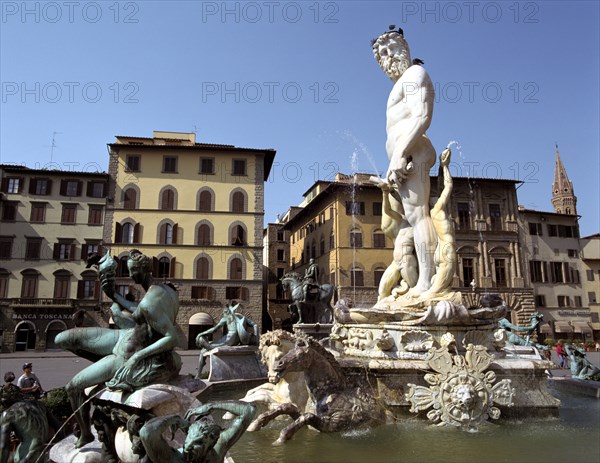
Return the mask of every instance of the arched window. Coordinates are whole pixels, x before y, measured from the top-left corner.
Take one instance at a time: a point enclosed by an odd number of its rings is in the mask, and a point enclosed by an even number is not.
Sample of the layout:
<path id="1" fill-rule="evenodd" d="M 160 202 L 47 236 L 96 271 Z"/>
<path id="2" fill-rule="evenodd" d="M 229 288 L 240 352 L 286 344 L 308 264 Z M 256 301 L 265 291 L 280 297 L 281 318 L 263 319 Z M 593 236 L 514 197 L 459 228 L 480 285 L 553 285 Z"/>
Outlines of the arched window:
<path id="1" fill-rule="evenodd" d="M 165 244 L 169 245 L 172 244 L 176 244 L 177 240 L 176 238 L 177 232 L 177 224 L 173 225 L 169 223 L 163 223 L 159 229 L 159 244 Z"/>
<path id="2" fill-rule="evenodd" d="M 351 269 L 351 286 L 356 287 L 360 287 L 364 286 L 364 278 L 363 271 L 361 268 L 355 267 Z"/>
<path id="3" fill-rule="evenodd" d="M 126 244 L 130 244 L 134 243 L 134 226 L 133 224 L 128 222 L 128 223 L 123 224 L 122 228 L 121 243 Z"/>
<path id="4" fill-rule="evenodd" d="M 211 245 L 211 230 L 209 224 L 204 223 L 199 225 L 197 231 L 197 246 L 207 246 Z"/>
<path id="5" fill-rule="evenodd" d="M 243 192 L 239 191 L 235 191 L 232 195 L 232 212 L 246 212 L 245 207 L 245 195 Z"/>
<path id="6" fill-rule="evenodd" d="M 127 188 L 123 193 L 123 208 L 126 209 L 136 209 L 137 203 L 137 193 L 135 189 L 133 188 Z"/>
<path id="7" fill-rule="evenodd" d="M 127 264 L 128 260 L 128 256 L 124 255 L 118 259 L 118 266 L 116 270 L 116 276 L 119 277 L 128 277 L 129 275 L 129 270 Z"/>
<path id="8" fill-rule="evenodd" d="M 359 228 L 355 228 L 351 230 L 350 235 L 350 246 L 356 248 L 363 248 L 362 233 Z"/>
<path id="9" fill-rule="evenodd" d="M 22 274 L 22 281 L 21 298 L 37 298 L 37 291 L 39 275 L 39 272 L 33 269 L 26 269 L 21 272 Z"/>
<path id="10" fill-rule="evenodd" d="M 200 192 L 199 197 L 198 210 L 204 212 L 208 212 L 212 210 L 212 194 L 209 190 L 205 190 Z"/>
<path id="11" fill-rule="evenodd" d="M 90 270 L 86 270 L 81 273 L 82 279 L 78 281 L 77 292 L 77 299 L 92 299 L 96 298 L 99 294 L 99 283 L 96 272 Z"/>
<path id="12" fill-rule="evenodd" d="M 243 264 L 241 259 L 236 257 L 236 258 L 231 259 L 230 264 L 230 279 L 233 280 L 242 280 L 243 278 Z"/>
<path id="13" fill-rule="evenodd" d="M 326 254 L 325 253 L 325 241 L 324 237 L 321 237 L 320 240 L 320 255 Z"/>
<path id="14" fill-rule="evenodd" d="M 10 277 L 10 272 L 3 268 L 0 268 L 0 298 L 6 298 L 8 293 L 8 288 Z"/>
<path id="15" fill-rule="evenodd" d="M 378 267 L 374 269 L 374 286 L 377 287 L 378 287 L 385 271 L 385 268 L 381 267 Z"/>
<path id="16" fill-rule="evenodd" d="M 166 188 L 161 194 L 161 207 L 159 207 L 163 210 L 174 210 L 175 208 L 175 194 L 173 190 L 169 188 Z"/>
<path id="17" fill-rule="evenodd" d="M 373 232 L 373 237 L 372 235 L 373 243 L 373 247 L 376 248 L 385 248 L 386 244 L 385 240 L 385 236 L 382 230 L 380 229 L 375 229 Z"/>
<path id="18" fill-rule="evenodd" d="M 158 278 L 168 278 L 170 275 L 171 266 L 171 262 L 169 258 L 165 256 L 166 257 L 161 257 L 158 261 Z"/>
<path id="19" fill-rule="evenodd" d="M 210 263 L 208 257 L 200 257 L 196 263 L 196 279 L 203 280 L 210 279 Z"/>
<path id="20" fill-rule="evenodd" d="M 68 299 L 70 295 L 70 277 L 72 276 L 71 272 L 63 269 L 54 272 L 55 279 L 54 292 L 54 299 Z"/>
<path id="21" fill-rule="evenodd" d="M 244 246 L 246 243 L 246 232 L 244 227 L 240 224 L 234 225 L 231 229 L 231 244 L 235 246 Z"/>

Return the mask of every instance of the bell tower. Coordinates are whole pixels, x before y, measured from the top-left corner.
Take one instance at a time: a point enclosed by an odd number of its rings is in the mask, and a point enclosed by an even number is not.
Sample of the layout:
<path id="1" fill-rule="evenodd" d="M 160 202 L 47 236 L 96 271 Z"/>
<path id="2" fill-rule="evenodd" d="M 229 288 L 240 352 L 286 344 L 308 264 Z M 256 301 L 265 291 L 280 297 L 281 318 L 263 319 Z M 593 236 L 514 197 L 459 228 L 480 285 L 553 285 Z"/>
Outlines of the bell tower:
<path id="1" fill-rule="evenodd" d="M 576 205 L 577 199 L 574 193 L 573 184 L 569 180 L 558 149 L 558 145 L 556 145 L 556 154 L 555 161 L 554 180 L 552 188 L 552 204 L 556 213 L 560 213 L 573 215 L 577 215 Z"/>

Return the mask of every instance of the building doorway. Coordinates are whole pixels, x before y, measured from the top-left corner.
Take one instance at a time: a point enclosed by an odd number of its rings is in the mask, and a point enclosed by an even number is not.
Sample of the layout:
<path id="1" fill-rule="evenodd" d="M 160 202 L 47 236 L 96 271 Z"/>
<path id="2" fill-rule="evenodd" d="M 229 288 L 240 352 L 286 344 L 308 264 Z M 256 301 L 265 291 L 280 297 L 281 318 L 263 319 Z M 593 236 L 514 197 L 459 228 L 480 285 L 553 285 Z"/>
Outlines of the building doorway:
<path id="1" fill-rule="evenodd" d="M 204 312 L 200 312 L 193 315 L 192 316 L 189 321 L 188 336 L 188 349 L 198 349 L 195 341 L 198 334 L 214 326 L 214 322 L 211 316 Z M 212 340 L 212 335 L 210 335 L 208 340 Z"/>
<path id="2" fill-rule="evenodd" d="M 29 322 L 23 322 L 18 325 L 16 329 L 15 350 L 20 351 L 34 350 L 36 343 L 36 335 L 35 326 Z"/>
<path id="3" fill-rule="evenodd" d="M 56 345 L 55 340 L 56 336 L 61 332 L 67 329 L 65 323 L 59 320 L 52 320 L 49 324 L 46 330 L 46 350 L 60 350 L 60 348 Z"/>

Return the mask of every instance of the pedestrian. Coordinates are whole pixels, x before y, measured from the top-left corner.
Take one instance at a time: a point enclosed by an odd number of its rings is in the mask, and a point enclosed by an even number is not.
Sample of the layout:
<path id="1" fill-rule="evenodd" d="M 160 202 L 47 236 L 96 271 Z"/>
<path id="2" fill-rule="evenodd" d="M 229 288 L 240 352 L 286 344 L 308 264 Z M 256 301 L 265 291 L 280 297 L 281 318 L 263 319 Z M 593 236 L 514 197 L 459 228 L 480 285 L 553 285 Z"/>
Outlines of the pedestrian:
<path id="1" fill-rule="evenodd" d="M 17 385 L 21 391 L 25 400 L 34 400 L 40 398 L 44 393 L 42 386 L 39 380 L 36 375 L 32 371 L 32 363 L 24 363 L 22 369 L 23 367 L 23 374 L 18 378 Z"/>
<path id="2" fill-rule="evenodd" d="M 5 384 L 0 387 L 0 410 L 4 410 L 22 399 L 22 394 L 18 386 L 13 383 L 15 379 L 15 374 L 11 371 L 5 373 L 4 380 Z"/>
<path id="3" fill-rule="evenodd" d="M 567 366 L 567 354 L 564 348 L 563 341 L 559 340 L 556 347 L 556 353 L 559 358 L 559 368 L 563 369 L 568 367 Z"/>

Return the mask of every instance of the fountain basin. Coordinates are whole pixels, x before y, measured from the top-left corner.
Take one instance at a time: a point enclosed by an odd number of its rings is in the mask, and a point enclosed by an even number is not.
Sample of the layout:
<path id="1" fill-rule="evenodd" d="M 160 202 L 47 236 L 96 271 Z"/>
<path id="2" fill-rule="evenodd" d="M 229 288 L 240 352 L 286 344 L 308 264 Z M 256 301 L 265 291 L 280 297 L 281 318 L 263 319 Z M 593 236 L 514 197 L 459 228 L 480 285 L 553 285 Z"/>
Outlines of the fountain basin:
<path id="1" fill-rule="evenodd" d="M 272 446 L 282 428 L 288 424 L 289 420 L 276 420 L 267 427 L 258 432 L 244 434 L 230 452 L 235 461 L 242 461 L 246 463 L 260 463 L 275 461 L 282 463 L 409 463 L 436 462 L 451 463 L 509 462 L 546 463 L 576 461 L 580 463 L 594 463 L 600 460 L 600 400 L 582 395 L 573 395 L 557 389 L 550 384 L 548 390 L 554 398 L 560 400 L 561 406 L 553 418 L 527 417 L 517 421 L 507 416 L 504 409 L 499 420 L 481 425 L 476 432 L 469 432 L 454 428 L 442 428 L 431 424 L 420 417 L 412 415 L 397 422 L 372 429 L 342 434 L 326 434 L 307 429 L 300 430 L 293 439 L 282 446 Z M 238 390 L 199 396 L 200 401 L 229 399 L 244 396 L 244 390 Z"/>

